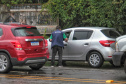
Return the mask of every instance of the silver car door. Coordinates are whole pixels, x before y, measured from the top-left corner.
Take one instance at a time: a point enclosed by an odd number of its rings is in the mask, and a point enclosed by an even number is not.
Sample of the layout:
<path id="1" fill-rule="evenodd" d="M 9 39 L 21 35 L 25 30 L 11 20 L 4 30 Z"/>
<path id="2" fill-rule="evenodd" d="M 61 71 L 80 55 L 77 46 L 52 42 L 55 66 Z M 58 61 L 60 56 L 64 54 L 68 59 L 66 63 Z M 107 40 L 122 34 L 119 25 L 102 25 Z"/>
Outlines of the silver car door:
<path id="1" fill-rule="evenodd" d="M 80 57 L 86 54 L 86 50 L 87 52 L 90 45 L 91 39 L 90 38 L 92 34 L 93 31 L 91 30 L 86 30 L 80 29 L 82 30 L 77 29 L 79 30 L 75 30 L 73 36 L 71 40 L 70 39 L 67 46 L 68 48 L 68 53 L 70 58 L 74 60 L 76 59 L 76 57 L 79 59 L 78 57 Z"/>
<path id="2" fill-rule="evenodd" d="M 65 42 L 64 40 L 64 46 L 63 50 L 62 59 L 67 59 L 65 57 L 69 56 L 68 55 L 68 47 L 67 49 L 68 42 Z M 63 30 L 63 31 L 68 39 L 69 42 L 69 38 L 71 35 L 71 31 L 73 30 Z M 48 47 L 50 54 L 49 60 L 50 58 L 51 60 L 52 56 L 51 43 L 51 41 L 50 43 L 48 39 Z M 58 52 L 55 57 L 56 61 L 59 57 L 58 56 Z"/>
<path id="3" fill-rule="evenodd" d="M 63 31 L 68 39 L 68 42 L 65 42 L 64 40 L 64 45 L 63 54 L 63 58 L 68 57 L 68 44 L 71 34 L 72 30 L 65 30 L 67 31 Z"/>

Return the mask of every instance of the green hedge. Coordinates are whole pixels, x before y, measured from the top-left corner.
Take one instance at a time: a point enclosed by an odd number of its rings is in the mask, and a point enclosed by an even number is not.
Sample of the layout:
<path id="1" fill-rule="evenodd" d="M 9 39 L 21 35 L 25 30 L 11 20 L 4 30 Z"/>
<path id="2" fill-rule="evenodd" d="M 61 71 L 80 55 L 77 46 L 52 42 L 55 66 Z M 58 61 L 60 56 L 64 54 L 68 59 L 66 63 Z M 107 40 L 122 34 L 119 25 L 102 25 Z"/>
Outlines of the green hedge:
<path id="1" fill-rule="evenodd" d="M 111 27 L 115 28 L 120 32 L 123 34 L 126 34 L 123 31 L 125 30 L 126 20 L 126 1 L 124 0 L 49 0 L 48 3 L 42 6 L 48 8 L 54 19 L 55 17 L 55 19 L 59 18 L 60 26 L 61 24 L 62 28 L 65 28 L 77 26 L 96 26 L 107 27 Z"/>

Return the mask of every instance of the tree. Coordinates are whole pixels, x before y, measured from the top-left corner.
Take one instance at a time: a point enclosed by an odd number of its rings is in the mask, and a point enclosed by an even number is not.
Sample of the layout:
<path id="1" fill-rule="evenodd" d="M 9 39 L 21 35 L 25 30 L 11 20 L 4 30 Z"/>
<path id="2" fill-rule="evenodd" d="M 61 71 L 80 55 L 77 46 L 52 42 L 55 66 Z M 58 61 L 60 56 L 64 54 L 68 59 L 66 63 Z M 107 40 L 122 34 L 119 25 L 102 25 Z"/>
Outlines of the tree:
<path id="1" fill-rule="evenodd" d="M 0 4 L 4 4 L 8 6 L 15 4 L 21 4 L 28 3 L 26 4 L 33 3 L 42 3 L 40 4 L 48 2 L 48 0 L 0 0 Z"/>
<path id="2" fill-rule="evenodd" d="M 49 9 L 50 13 L 52 14 L 53 18 L 57 18 L 58 17 L 60 21 L 60 25 L 64 28 L 66 28 L 76 26 L 98 26 L 111 27 L 115 28 L 121 32 L 122 34 L 126 24 L 126 1 L 124 0 L 49 0 L 47 4 L 42 5 L 48 9 Z"/>
<path id="3" fill-rule="evenodd" d="M 124 11 L 126 8 L 125 6 L 124 8 L 124 3 L 125 5 L 126 1 L 120 0 L 116 1 L 118 0 L 99 0 L 101 1 L 97 0 L 94 0 L 90 2 L 90 6 L 87 8 L 90 10 L 91 8 L 91 11 L 90 11 L 89 10 L 90 17 L 89 19 L 88 19 L 91 24 L 91 26 L 99 26 L 112 27 L 116 28 L 116 29 L 122 33 L 123 33 L 123 26 L 124 26 L 126 25 L 125 20 L 125 11 Z"/>

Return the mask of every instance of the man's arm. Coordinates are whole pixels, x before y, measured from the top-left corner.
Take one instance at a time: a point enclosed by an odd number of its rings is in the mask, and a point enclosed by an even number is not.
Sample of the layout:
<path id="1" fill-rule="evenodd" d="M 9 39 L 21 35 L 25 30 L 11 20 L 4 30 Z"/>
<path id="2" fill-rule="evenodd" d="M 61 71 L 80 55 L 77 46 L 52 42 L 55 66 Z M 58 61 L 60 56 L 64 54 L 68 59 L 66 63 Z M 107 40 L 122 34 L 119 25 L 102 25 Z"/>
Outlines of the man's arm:
<path id="1" fill-rule="evenodd" d="M 65 40 L 65 42 L 68 42 L 68 38 L 66 37 L 65 33 L 63 33 L 63 37 Z"/>
<path id="2" fill-rule="evenodd" d="M 49 39 L 50 42 L 52 42 L 52 33 Z"/>

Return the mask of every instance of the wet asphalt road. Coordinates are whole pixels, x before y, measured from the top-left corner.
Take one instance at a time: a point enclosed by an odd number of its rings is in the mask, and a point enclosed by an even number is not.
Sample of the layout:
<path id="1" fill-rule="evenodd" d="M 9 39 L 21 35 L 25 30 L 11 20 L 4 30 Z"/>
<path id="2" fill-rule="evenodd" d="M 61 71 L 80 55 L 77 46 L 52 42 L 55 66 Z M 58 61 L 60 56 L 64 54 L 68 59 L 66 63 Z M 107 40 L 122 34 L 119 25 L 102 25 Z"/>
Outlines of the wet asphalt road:
<path id="1" fill-rule="evenodd" d="M 97 69 L 92 68 L 85 66 L 87 67 L 81 66 L 66 66 L 61 68 L 57 67 L 52 68 L 49 66 L 45 66 L 39 70 L 37 71 L 33 71 L 28 67 L 14 67 L 12 71 L 10 73 L 6 74 L 0 74 L 0 84 L 105 84 L 106 82 L 106 80 L 113 80 L 115 81 L 111 84 L 126 84 L 126 75 L 123 69 L 123 67 L 121 68 L 117 68 L 113 67 L 110 65 L 108 65 L 108 66 Z"/>

